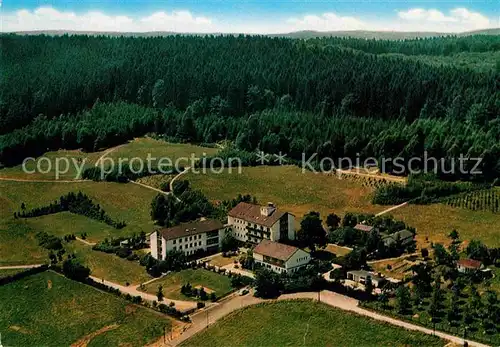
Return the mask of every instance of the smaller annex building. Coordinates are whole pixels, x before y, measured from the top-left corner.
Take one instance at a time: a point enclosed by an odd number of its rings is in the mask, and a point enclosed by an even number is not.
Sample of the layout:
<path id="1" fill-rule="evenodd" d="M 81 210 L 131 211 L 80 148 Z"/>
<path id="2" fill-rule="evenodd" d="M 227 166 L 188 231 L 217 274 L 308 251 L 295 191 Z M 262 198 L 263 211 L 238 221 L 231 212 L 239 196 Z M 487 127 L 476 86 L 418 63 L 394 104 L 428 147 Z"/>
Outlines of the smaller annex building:
<path id="1" fill-rule="evenodd" d="M 310 262 L 311 258 L 309 253 L 296 247 L 268 240 L 264 239 L 253 249 L 253 256 L 256 264 L 258 264 L 271 270 L 278 273 L 289 272 L 294 272 L 306 265 Z"/>
<path id="2" fill-rule="evenodd" d="M 176 250 L 182 251 L 188 256 L 200 251 L 216 252 L 220 247 L 222 240 L 226 233 L 226 229 L 222 223 L 218 220 L 201 218 L 200 220 L 187 223 L 182 223 L 174 227 L 159 229 L 150 234 L 150 248 L 151 254 L 155 259 L 164 260 L 166 256 L 167 251 Z"/>
<path id="3" fill-rule="evenodd" d="M 472 259 L 461 259 L 457 262 L 456 266 L 458 271 L 462 273 L 470 273 L 481 270 L 484 267 L 481 261 L 476 260 Z"/>

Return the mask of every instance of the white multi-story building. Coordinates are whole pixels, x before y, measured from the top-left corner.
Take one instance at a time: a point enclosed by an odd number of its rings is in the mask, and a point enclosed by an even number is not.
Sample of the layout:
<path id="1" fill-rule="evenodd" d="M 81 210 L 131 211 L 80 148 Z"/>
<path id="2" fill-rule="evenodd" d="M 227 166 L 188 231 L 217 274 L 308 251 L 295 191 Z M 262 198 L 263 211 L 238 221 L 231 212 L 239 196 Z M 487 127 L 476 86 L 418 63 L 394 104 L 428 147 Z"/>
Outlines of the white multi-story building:
<path id="1" fill-rule="evenodd" d="M 226 229 L 220 221 L 211 219 L 205 219 L 203 218 L 197 221 L 187 223 L 183 223 L 177 226 L 157 230 L 150 234 L 150 246 L 151 254 L 155 259 L 164 260 L 166 256 L 167 251 L 174 250 L 178 250 L 182 251 L 187 255 L 192 255 L 201 250 L 211 252 L 215 252 L 219 250 L 222 240 L 226 233 Z"/>
<path id="2" fill-rule="evenodd" d="M 265 239 L 274 241 L 295 240 L 295 219 L 292 214 L 278 209 L 271 203 L 265 206 L 261 206 L 249 203 L 241 202 L 228 213 L 228 224 L 231 228 L 234 236 L 237 240 L 244 242 L 258 243 Z"/>
<path id="3" fill-rule="evenodd" d="M 308 264 L 311 259 L 310 254 L 296 247 L 268 240 L 263 240 L 253 249 L 253 257 L 256 264 L 259 264 L 277 273 L 290 272 L 295 272 L 300 268 Z"/>

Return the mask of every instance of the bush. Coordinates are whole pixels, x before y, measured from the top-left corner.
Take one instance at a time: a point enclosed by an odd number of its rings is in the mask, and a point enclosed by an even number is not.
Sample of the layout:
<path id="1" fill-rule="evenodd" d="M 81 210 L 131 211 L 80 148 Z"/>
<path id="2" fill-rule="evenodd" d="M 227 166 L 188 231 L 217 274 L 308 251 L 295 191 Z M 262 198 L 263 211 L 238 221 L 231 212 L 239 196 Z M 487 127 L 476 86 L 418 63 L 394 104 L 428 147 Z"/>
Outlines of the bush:
<path id="1" fill-rule="evenodd" d="M 73 259 L 68 259 L 63 262 L 63 265 L 62 270 L 64 275 L 69 278 L 74 280 L 83 282 L 84 281 L 89 277 L 90 273 L 90 269 L 80 264 L 76 259 L 72 258 Z"/>
<path id="2" fill-rule="evenodd" d="M 205 303 L 203 302 L 197 302 L 197 308 L 200 309 L 204 307 L 205 307 Z"/>

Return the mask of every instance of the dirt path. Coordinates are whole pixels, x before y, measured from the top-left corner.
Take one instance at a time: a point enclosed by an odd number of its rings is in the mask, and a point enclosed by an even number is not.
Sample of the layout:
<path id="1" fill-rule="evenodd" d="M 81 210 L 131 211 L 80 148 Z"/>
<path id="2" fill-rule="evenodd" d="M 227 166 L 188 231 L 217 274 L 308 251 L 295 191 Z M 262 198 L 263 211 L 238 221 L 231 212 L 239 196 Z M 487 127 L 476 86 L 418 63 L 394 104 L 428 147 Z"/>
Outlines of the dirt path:
<path id="1" fill-rule="evenodd" d="M 161 190 L 145 184 L 138 182 L 130 180 L 129 183 L 135 184 L 143 187 L 157 192 L 165 195 L 169 195 L 171 193 L 169 192 L 165 192 Z"/>
<path id="2" fill-rule="evenodd" d="M 187 173 L 190 169 L 190 167 L 187 167 L 183 169 L 185 170 L 181 172 L 174 177 L 172 179 L 170 182 L 170 191 L 171 191 L 173 196 L 175 197 L 175 195 L 173 193 L 173 183 L 181 176 Z M 181 200 L 177 197 L 175 198 L 179 201 Z"/>
<path id="3" fill-rule="evenodd" d="M 242 308 L 264 302 L 269 302 L 296 299 L 307 299 L 318 300 L 318 296 L 321 302 L 334 307 L 349 311 L 380 321 L 384 322 L 410 330 L 419 331 L 429 335 L 435 335 L 446 340 L 462 345 L 464 340 L 461 338 L 451 335 L 429 329 L 379 314 L 362 308 L 358 306 L 358 300 L 336 293 L 329 291 L 321 291 L 320 293 L 316 292 L 303 292 L 283 295 L 274 300 L 265 300 L 255 297 L 251 294 L 241 296 L 234 294 L 229 297 L 218 304 L 196 313 L 191 317 L 192 321 L 192 325 L 181 335 L 169 342 L 168 346 L 176 346 L 225 316 L 232 312 Z M 468 340 L 469 346 L 483 347 L 487 347 L 486 345 L 476 342 Z"/>
<path id="4" fill-rule="evenodd" d="M 4 270 L 19 269 L 27 269 L 39 267 L 45 264 L 31 264 L 29 265 L 23 265 L 5 266 L 0 266 L 0 270 Z"/>
<path id="5" fill-rule="evenodd" d="M 111 324 L 113 325 L 106 326 L 94 332 L 87 335 L 81 339 L 71 345 L 71 347 L 86 347 L 91 340 L 97 336 L 102 334 L 108 331 L 113 330 L 119 327 L 119 325 L 117 324 Z"/>
<path id="6" fill-rule="evenodd" d="M 396 206 L 393 206 L 381 212 L 376 214 L 375 216 L 377 217 L 383 215 L 392 211 L 398 209 L 407 205 L 408 205 L 409 202 L 405 202 L 401 204 Z"/>
<path id="7" fill-rule="evenodd" d="M 93 246 L 97 244 L 96 243 L 87 241 L 81 238 L 77 237 L 76 236 L 76 240 L 81 242 L 89 246 Z"/>
<path id="8" fill-rule="evenodd" d="M 102 283 L 110 287 L 120 290 L 122 293 L 129 294 L 132 296 L 140 296 L 144 300 L 151 302 L 158 301 L 157 296 L 143 292 L 138 290 L 136 286 L 123 286 L 119 284 L 108 281 L 98 277 L 90 276 L 93 280 L 97 282 Z M 175 308 L 182 312 L 188 311 L 197 308 L 197 303 L 195 302 L 189 301 L 173 300 L 165 297 L 162 303 L 167 304 L 171 302 L 175 302 Z"/>
<path id="9" fill-rule="evenodd" d="M 124 144 L 123 144 L 110 148 L 103 153 L 97 160 L 95 164 L 96 168 L 102 160 L 108 155 L 118 149 L 128 144 L 128 142 Z"/>

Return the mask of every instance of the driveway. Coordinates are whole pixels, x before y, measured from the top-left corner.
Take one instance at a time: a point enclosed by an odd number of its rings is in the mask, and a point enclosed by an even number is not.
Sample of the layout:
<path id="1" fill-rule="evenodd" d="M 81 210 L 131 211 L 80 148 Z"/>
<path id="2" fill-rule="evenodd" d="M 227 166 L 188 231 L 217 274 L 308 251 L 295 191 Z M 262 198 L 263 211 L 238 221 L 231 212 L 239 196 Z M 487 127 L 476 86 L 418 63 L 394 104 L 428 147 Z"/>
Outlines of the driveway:
<path id="1" fill-rule="evenodd" d="M 255 277 L 254 273 L 244 269 L 243 270 L 239 264 L 239 268 L 235 268 L 234 265 L 236 264 L 230 264 L 228 265 L 222 266 L 222 269 L 224 269 L 233 273 L 236 273 L 246 277 L 255 278 Z"/>

